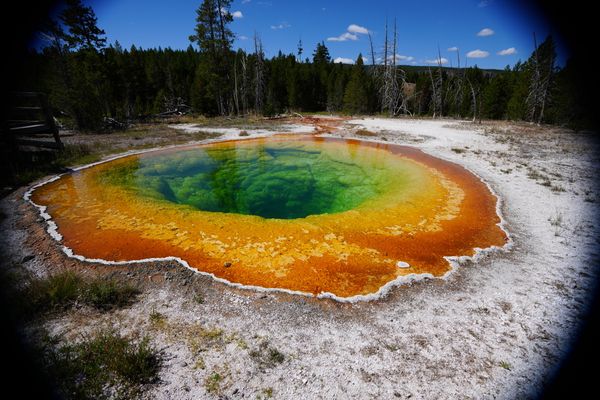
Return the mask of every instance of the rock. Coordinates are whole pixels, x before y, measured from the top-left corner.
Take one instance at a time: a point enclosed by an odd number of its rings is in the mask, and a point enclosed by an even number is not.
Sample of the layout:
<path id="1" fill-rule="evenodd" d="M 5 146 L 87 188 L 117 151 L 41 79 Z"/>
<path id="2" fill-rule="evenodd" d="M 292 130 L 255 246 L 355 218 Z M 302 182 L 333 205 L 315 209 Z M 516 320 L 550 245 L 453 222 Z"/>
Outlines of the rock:
<path id="1" fill-rule="evenodd" d="M 226 262 L 222 265 L 226 268 L 228 268 L 232 266 L 232 263 L 230 262 Z"/>
<path id="2" fill-rule="evenodd" d="M 30 255 L 32 254 L 28 255 L 27 255 L 22 258 L 21 263 L 25 263 L 35 258 L 35 255 Z"/>

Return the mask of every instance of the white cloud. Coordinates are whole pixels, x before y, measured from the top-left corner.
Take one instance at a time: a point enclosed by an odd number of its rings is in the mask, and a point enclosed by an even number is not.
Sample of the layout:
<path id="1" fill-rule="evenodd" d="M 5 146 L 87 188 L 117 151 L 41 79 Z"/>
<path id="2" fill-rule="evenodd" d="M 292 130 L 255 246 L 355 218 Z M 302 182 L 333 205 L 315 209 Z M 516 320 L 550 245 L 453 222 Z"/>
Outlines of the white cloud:
<path id="1" fill-rule="evenodd" d="M 441 64 L 443 65 L 448 63 L 449 62 L 447 58 L 441 57 L 442 58 L 431 59 L 425 60 L 425 63 L 430 64 Z"/>
<path id="2" fill-rule="evenodd" d="M 367 28 L 354 24 L 352 24 L 348 26 L 347 31 L 352 33 L 363 34 L 368 34 L 369 32 Z"/>
<path id="3" fill-rule="evenodd" d="M 370 62 L 368 58 L 363 56 L 362 59 L 364 64 L 366 64 Z"/>
<path id="4" fill-rule="evenodd" d="M 447 51 L 454 52 L 459 51 L 459 48 L 455 46 L 451 47 L 450 46 L 447 50 Z"/>
<path id="5" fill-rule="evenodd" d="M 226 15 L 231 14 L 234 19 L 238 19 L 243 18 L 243 15 L 241 11 L 235 11 L 232 13 L 230 12 L 226 9 L 222 7 L 221 8 L 221 15 L 225 16 Z"/>
<path id="6" fill-rule="evenodd" d="M 351 64 L 354 64 L 354 60 L 353 60 L 349 58 L 338 57 L 333 60 L 333 63 Z"/>
<path id="7" fill-rule="evenodd" d="M 492 29 L 488 28 L 484 28 L 478 32 L 477 35 L 477 36 L 484 37 L 490 36 L 495 34 L 495 33 Z"/>
<path id="8" fill-rule="evenodd" d="M 494 0 L 482 0 L 478 3 L 477 7 L 479 8 L 483 8 L 488 6 L 492 4 Z"/>
<path id="9" fill-rule="evenodd" d="M 516 54 L 517 52 L 516 48 L 512 47 L 510 48 L 504 49 L 496 53 L 499 55 L 503 56 Z"/>
<path id="10" fill-rule="evenodd" d="M 291 27 L 291 25 L 286 22 L 283 22 L 277 25 L 271 25 L 270 28 L 274 30 L 286 29 L 287 28 Z"/>
<path id="11" fill-rule="evenodd" d="M 247 40 L 250 39 L 246 36 L 244 35 L 240 35 L 239 34 L 238 39 L 243 40 Z"/>
<path id="12" fill-rule="evenodd" d="M 340 42 L 350 40 L 354 41 L 358 40 L 358 36 L 354 34 L 349 32 L 346 32 L 336 37 L 331 37 L 327 38 L 327 41 L 335 41 Z"/>
<path id="13" fill-rule="evenodd" d="M 490 53 L 489 52 L 478 49 L 476 50 L 474 50 L 467 53 L 467 57 L 470 58 L 484 58 L 488 57 Z"/>
<path id="14" fill-rule="evenodd" d="M 396 57 L 396 62 L 402 61 L 409 62 L 414 60 L 414 57 L 412 56 L 400 55 L 398 54 L 394 57 Z M 392 61 L 394 56 L 392 55 L 390 56 L 388 56 L 388 60 Z"/>
<path id="15" fill-rule="evenodd" d="M 242 4 L 246 4 L 251 2 L 251 0 L 242 0 L 241 4 L 242 2 Z"/>

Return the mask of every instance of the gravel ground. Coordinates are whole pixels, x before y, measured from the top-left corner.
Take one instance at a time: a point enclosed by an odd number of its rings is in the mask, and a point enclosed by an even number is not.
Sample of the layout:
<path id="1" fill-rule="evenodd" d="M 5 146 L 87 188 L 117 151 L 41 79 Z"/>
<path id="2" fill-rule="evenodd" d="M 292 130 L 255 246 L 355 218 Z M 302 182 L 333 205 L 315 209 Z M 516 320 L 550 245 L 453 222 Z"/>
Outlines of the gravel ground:
<path id="1" fill-rule="evenodd" d="M 50 237 L 36 209 L 22 199 L 26 187 L 1 200 L 3 244 L 8 261 L 18 262 L 38 276 L 69 267 L 90 274 L 108 274 L 139 283 L 145 291 L 132 307 L 103 314 L 83 307 L 44 322 L 45 328 L 69 341 L 102 327 L 113 327 L 123 334 L 138 336 L 149 335 L 164 359 L 159 382 L 145 388 L 145 399 L 251 398 L 304 399 L 386 399 L 390 398 L 435 399 L 507 399 L 535 397 L 566 353 L 588 303 L 599 273 L 598 236 L 595 215 L 600 196 L 595 183 L 599 163 L 597 146 L 590 136 L 553 128 L 498 122 L 475 125 L 459 121 L 367 118 L 340 122 L 330 135 L 365 138 L 365 130 L 372 132 L 367 139 L 407 144 L 465 166 L 485 180 L 502 200 L 502 214 L 514 244 L 508 250 L 485 254 L 475 260 L 461 260 L 458 270 L 446 279 L 424 280 L 396 288 L 377 301 L 348 303 L 277 293 L 265 293 L 228 287 L 168 262 L 116 267 L 86 263 L 64 256 L 58 243 Z M 164 318 L 148 318 L 159 312 Z"/>

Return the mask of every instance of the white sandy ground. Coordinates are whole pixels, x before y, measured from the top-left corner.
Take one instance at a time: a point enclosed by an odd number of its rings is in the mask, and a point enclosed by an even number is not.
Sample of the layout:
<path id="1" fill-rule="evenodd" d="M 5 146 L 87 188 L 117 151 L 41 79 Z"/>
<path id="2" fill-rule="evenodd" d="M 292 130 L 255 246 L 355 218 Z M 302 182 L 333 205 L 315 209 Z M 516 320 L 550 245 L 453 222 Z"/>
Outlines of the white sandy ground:
<path id="1" fill-rule="evenodd" d="M 187 133 L 195 133 L 199 132 L 216 133 L 223 135 L 220 139 L 232 139 L 239 138 L 241 132 L 245 132 L 249 135 L 254 137 L 259 136 L 268 136 L 273 134 L 275 130 L 261 129 L 226 128 L 214 128 L 189 123 L 187 124 L 173 124 L 167 126 L 170 128 L 181 130 Z M 285 124 L 277 126 L 277 133 L 313 133 L 315 129 L 312 125 L 291 124 Z"/>
<path id="2" fill-rule="evenodd" d="M 381 399 L 400 398 L 423 399 L 510 399 L 531 397 L 542 387 L 568 348 L 599 272 L 598 233 L 594 217 L 600 197 L 594 184 L 598 168 L 598 149 L 586 135 L 544 130 L 499 124 L 495 127 L 479 127 L 456 121 L 366 119 L 349 121 L 339 135 L 354 137 L 353 130 L 360 127 L 378 133 L 373 139 L 415 146 L 426 152 L 463 165 L 484 179 L 503 200 L 502 214 L 515 245 L 510 250 L 485 256 L 476 262 L 465 261 L 447 280 L 428 280 L 397 288 L 379 301 L 345 304 L 290 295 L 234 289 L 197 275 L 182 285 L 165 272 L 166 282 L 147 288 L 136 305 L 104 315 L 84 308 L 45 323 L 51 332 L 76 341 L 82 332 L 91 332 L 102 326 L 112 326 L 124 334 L 142 336 L 148 333 L 164 358 L 160 382 L 149 386 L 143 396 L 149 399 L 266 398 L 270 392 L 277 399 Z M 28 252 L 22 245 L 27 232 L 17 230 L 3 239 L 12 246 L 15 260 Z M 148 316 L 154 311 L 164 315 L 165 321 L 151 324 Z M 271 348 L 286 356 L 281 364 L 270 359 Z M 214 372 L 221 376 L 212 393 L 206 392 Z M 37 256 L 29 267 L 38 270 L 45 267 Z M 7 212 L 15 198 L 3 201 L 3 212 Z M 204 297 L 201 305 L 194 300 L 196 291 Z"/>

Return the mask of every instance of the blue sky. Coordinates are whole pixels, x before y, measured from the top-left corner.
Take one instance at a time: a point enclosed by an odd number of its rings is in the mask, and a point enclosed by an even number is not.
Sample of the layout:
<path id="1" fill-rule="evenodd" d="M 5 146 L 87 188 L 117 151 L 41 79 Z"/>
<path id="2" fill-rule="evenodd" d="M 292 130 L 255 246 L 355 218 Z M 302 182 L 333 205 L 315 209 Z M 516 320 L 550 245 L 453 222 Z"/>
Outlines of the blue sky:
<path id="1" fill-rule="evenodd" d="M 326 0 L 322 1 L 246 0 L 235 0 L 230 10 L 235 18 L 230 28 L 237 35 L 233 46 L 252 51 L 253 45 L 252 38 L 255 32 L 260 35 L 267 57 L 275 56 L 280 49 L 283 53 L 296 53 L 298 40 L 303 40 L 304 57 L 310 57 L 317 43 L 323 41 L 329 49 L 332 59 L 348 62 L 356 59 L 359 53 L 369 56 L 369 44 L 366 32 L 371 32 L 376 50 L 380 51 L 383 47 L 385 19 L 392 25 L 395 16 L 398 28 L 398 53 L 402 56 L 400 64 L 426 65 L 436 61 L 438 44 L 445 66 L 456 65 L 456 48 L 460 49 L 461 62 L 486 68 L 503 68 L 529 56 L 533 48 L 532 32 L 536 32 L 539 41 L 552 32 L 550 27 L 532 11 L 522 7 L 523 2 L 507 0 L 445 0 L 411 1 L 387 0 L 358 1 Z M 98 25 L 106 31 L 109 42 L 119 41 L 122 46 L 186 48 L 189 44 L 188 37 L 193 31 L 195 23 L 195 11 L 201 0 L 107 0 L 101 1 L 83 0 L 92 5 L 98 17 Z M 559 62 L 564 63 L 565 51 L 559 48 Z"/>

